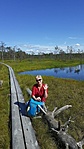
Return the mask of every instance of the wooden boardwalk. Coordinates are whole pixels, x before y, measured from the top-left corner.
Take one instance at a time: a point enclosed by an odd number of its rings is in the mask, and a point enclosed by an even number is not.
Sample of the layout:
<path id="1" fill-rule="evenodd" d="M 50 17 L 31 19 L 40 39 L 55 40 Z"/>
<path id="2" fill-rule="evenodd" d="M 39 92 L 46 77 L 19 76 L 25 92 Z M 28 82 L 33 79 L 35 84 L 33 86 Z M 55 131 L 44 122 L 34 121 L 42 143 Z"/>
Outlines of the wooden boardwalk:
<path id="1" fill-rule="evenodd" d="M 30 118 L 26 116 L 26 112 L 24 98 L 20 87 L 14 73 L 13 69 L 9 66 L 5 64 L 8 68 L 9 69 L 10 83 L 10 87 L 11 103 L 10 102 L 11 110 L 11 124 L 12 128 L 11 132 L 12 132 L 11 138 L 12 142 L 12 149 L 40 149 L 40 148 L 36 139 L 35 132 L 32 126 Z"/>

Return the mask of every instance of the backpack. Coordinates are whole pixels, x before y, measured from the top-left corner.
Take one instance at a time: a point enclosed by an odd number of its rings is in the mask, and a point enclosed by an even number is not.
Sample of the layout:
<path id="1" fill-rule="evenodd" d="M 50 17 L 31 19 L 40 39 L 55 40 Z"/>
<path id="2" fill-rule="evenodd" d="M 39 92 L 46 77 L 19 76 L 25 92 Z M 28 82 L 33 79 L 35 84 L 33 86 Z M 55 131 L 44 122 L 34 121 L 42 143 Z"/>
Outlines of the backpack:
<path id="1" fill-rule="evenodd" d="M 45 102 L 36 101 L 31 98 L 28 103 L 28 105 L 27 112 L 28 116 L 36 116 L 36 113 L 37 115 L 40 111 L 40 108 L 37 106 L 39 105 L 43 107 L 44 103 Z"/>

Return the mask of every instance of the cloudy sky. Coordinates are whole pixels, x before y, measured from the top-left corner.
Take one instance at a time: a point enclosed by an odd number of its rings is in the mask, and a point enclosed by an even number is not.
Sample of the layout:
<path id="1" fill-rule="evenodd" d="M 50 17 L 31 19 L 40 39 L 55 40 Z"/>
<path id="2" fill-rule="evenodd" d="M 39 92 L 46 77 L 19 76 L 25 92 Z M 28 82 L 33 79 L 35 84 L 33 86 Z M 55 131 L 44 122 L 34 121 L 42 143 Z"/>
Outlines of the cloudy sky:
<path id="1" fill-rule="evenodd" d="M 0 42 L 3 41 L 6 45 L 7 46 L 12 46 L 10 47 L 16 46 L 27 52 L 32 52 L 36 53 L 41 52 L 50 53 L 48 52 L 53 52 L 56 45 L 66 51 L 68 45 L 69 46 L 73 46 L 74 49 L 79 49 L 84 50 L 84 0 L 0 0 Z"/>

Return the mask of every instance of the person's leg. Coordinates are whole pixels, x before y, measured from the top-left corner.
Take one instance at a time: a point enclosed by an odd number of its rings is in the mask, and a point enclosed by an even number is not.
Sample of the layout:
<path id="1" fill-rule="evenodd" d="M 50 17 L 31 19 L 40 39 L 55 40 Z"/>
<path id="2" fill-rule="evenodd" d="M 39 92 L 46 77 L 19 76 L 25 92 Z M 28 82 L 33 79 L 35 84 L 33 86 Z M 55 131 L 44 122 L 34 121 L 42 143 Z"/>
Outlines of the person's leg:
<path id="1" fill-rule="evenodd" d="M 47 112 L 47 108 L 45 104 L 45 102 L 43 102 L 43 106 L 42 106 L 45 111 L 46 112 Z"/>
<path id="2" fill-rule="evenodd" d="M 30 100 L 26 102 L 25 105 L 26 111 L 29 105 Z"/>

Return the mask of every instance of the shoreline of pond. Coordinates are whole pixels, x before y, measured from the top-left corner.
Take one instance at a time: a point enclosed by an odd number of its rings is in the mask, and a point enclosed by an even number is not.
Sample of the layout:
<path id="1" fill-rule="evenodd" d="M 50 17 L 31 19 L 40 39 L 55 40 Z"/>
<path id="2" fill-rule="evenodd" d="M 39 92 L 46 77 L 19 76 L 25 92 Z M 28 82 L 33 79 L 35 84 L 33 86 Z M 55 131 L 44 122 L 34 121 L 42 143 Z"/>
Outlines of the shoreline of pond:
<path id="1" fill-rule="evenodd" d="M 57 68 L 46 69 L 34 70 L 21 72 L 18 74 L 25 75 L 26 74 L 31 75 L 35 75 L 40 74 L 46 76 L 53 76 L 59 78 L 73 79 L 77 80 L 82 81 L 84 80 L 84 75 L 83 77 L 84 71 L 84 64 L 82 65 L 75 66 L 71 67 L 67 67 Z"/>

